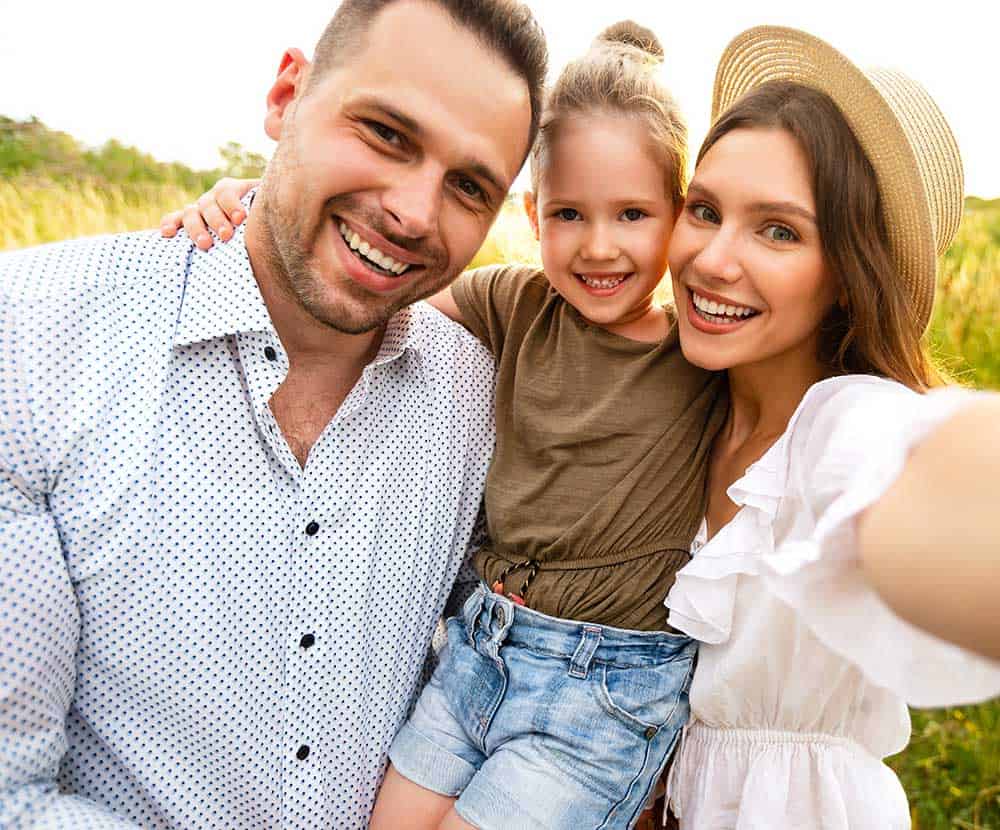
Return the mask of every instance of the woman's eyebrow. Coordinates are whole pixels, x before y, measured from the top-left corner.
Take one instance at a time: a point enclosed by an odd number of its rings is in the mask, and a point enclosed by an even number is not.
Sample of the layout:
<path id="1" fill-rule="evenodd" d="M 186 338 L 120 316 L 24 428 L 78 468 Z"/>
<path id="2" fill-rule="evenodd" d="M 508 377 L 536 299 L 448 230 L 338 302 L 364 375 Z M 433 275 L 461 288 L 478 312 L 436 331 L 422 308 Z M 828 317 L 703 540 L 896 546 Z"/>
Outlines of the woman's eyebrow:
<path id="1" fill-rule="evenodd" d="M 779 200 L 780 201 L 769 201 L 753 202 L 746 207 L 748 211 L 756 213 L 789 213 L 800 216 L 814 224 L 818 224 L 814 214 L 796 202 Z M 711 201 L 718 203 L 719 199 L 710 189 L 693 181 L 689 186 L 687 196 L 689 200 L 693 194 Z"/>
<path id="2" fill-rule="evenodd" d="M 795 202 L 787 201 L 776 201 L 774 202 L 757 202 L 750 205 L 749 209 L 754 212 L 761 213 L 771 213 L 775 212 L 796 214 L 814 224 L 818 224 L 815 215 Z"/>

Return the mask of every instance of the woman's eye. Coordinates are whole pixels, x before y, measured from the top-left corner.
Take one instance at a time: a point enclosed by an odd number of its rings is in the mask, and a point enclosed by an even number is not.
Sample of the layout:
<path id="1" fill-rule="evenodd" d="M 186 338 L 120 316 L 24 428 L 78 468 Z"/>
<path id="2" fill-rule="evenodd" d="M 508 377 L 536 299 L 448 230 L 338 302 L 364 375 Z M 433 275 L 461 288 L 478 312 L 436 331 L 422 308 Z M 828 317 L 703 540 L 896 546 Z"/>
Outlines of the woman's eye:
<path id="1" fill-rule="evenodd" d="M 701 204 L 697 204 L 691 207 L 691 212 L 696 219 L 712 223 L 717 223 L 720 221 L 717 213 L 712 208 L 707 205 Z"/>
<path id="2" fill-rule="evenodd" d="M 799 238 L 792 230 L 784 226 L 778 225 L 769 225 L 764 232 L 766 237 L 772 241 L 785 242 L 795 241 Z"/>
<path id="3" fill-rule="evenodd" d="M 401 135 L 395 130 L 382 123 L 370 120 L 369 125 L 371 130 L 383 141 L 389 144 L 396 145 L 400 144 L 402 140 Z"/>
<path id="4" fill-rule="evenodd" d="M 564 208 L 559 210 L 556 214 L 557 217 L 565 221 L 574 221 L 576 220 L 581 216 L 577 210 L 570 208 Z"/>
<path id="5" fill-rule="evenodd" d="M 627 221 L 632 222 L 637 221 L 645 216 L 645 214 L 642 210 L 635 208 L 629 208 L 622 212 L 622 215 Z"/>

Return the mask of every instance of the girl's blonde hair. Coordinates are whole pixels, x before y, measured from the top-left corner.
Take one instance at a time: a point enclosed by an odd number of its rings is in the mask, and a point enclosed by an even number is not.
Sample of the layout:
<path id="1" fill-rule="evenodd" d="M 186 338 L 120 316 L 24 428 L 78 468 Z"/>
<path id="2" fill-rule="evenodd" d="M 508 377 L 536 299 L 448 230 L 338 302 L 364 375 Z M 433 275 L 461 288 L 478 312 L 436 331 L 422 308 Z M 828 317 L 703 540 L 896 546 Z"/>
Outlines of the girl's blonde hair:
<path id="1" fill-rule="evenodd" d="M 660 79 L 657 70 L 664 57 L 662 45 L 650 30 L 627 20 L 611 25 L 600 34 L 586 54 L 567 65 L 547 94 L 538 135 L 530 156 L 532 188 L 537 193 L 540 175 L 549 149 L 563 121 L 574 116 L 592 114 L 617 114 L 644 119 L 649 131 L 652 148 L 660 157 L 664 167 L 669 195 L 676 206 L 682 204 L 687 182 L 687 127 L 673 98 Z"/>

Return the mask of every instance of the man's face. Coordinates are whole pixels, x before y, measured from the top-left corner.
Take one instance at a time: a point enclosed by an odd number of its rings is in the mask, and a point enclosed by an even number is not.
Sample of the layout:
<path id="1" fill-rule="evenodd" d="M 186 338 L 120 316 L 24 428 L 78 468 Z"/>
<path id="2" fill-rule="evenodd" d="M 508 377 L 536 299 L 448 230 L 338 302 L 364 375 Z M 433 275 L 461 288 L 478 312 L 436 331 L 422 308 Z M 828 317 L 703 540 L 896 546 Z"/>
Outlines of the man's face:
<path id="1" fill-rule="evenodd" d="M 370 24 L 363 47 L 301 92 L 309 66 L 297 73 L 296 94 L 284 107 L 273 89 L 267 130 L 280 142 L 262 185 L 263 218 L 272 239 L 271 263 L 310 315 L 340 331 L 357 334 L 382 326 L 398 309 L 442 289 L 456 277 L 478 250 L 525 156 L 530 126 L 529 92 L 526 83 L 469 31 L 458 27 L 443 9 L 422 0 L 401 0 L 386 7 Z"/>

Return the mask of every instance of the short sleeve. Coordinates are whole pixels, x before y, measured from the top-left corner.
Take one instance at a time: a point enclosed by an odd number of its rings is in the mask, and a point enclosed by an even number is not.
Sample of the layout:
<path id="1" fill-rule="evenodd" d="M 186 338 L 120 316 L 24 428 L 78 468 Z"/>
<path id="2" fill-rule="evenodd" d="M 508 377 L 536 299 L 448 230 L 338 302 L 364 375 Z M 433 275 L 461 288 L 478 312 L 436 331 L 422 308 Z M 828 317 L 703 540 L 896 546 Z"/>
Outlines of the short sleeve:
<path id="1" fill-rule="evenodd" d="M 495 265 L 464 272 L 452 286 L 452 296 L 462 315 L 464 324 L 491 352 L 496 359 L 501 355 L 514 315 L 525 311 L 524 294 L 528 285 L 539 285 L 545 276 L 538 269 L 527 266 L 509 265 Z"/>
<path id="2" fill-rule="evenodd" d="M 803 407 L 789 436 L 787 488 L 775 522 L 776 543 L 773 552 L 764 556 L 761 574 L 769 591 L 794 609 L 810 630 L 830 648 L 855 665 L 872 682 L 890 690 L 915 706 L 955 705 L 983 700 L 1000 694 L 1000 664 L 961 649 L 915 627 L 898 617 L 869 585 L 858 560 L 856 519 L 888 490 L 903 470 L 908 454 L 939 425 L 978 398 L 980 393 L 954 387 L 920 395 L 893 383 L 872 379 L 874 383 L 849 386 Z"/>

